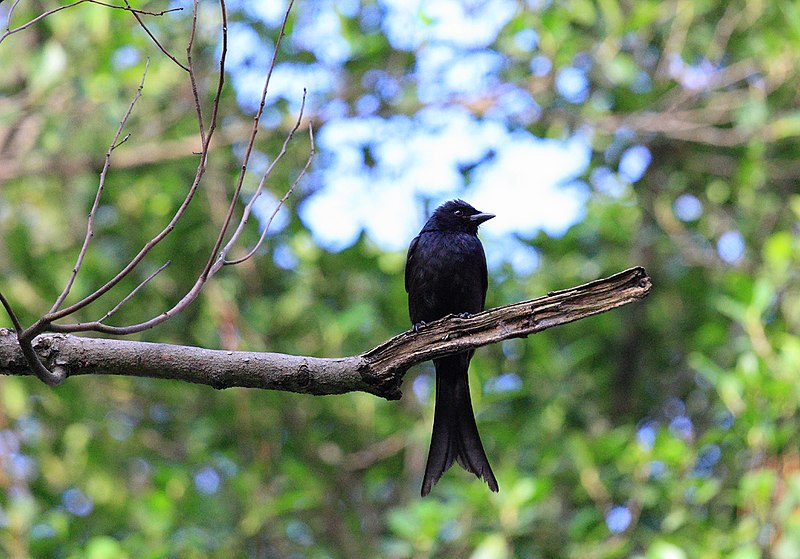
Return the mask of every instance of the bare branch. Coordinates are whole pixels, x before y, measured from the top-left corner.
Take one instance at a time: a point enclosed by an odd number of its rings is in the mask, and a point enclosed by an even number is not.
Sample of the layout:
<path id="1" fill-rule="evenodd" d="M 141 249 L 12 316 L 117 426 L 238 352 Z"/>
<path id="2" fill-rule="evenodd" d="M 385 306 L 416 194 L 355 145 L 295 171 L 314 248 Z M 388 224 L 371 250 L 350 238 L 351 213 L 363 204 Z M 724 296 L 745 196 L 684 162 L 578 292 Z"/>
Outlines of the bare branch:
<path id="1" fill-rule="evenodd" d="M 98 322 L 102 323 L 102 322 L 110 317 L 115 313 L 127 302 L 138 293 L 137 292 L 171 264 L 171 261 L 167 261 L 160 267 L 146 278 L 138 285 L 115 306 L 104 315 Z"/>
<path id="2" fill-rule="evenodd" d="M 0 37 L 0 43 L 12 34 L 22 31 L 35 24 L 47 17 L 59 11 L 70 8 L 89 1 L 91 0 L 76 0 L 76 1 L 45 12 L 33 19 L 15 28 L 11 29 L 11 19 L 16 8 L 21 0 L 16 0 L 9 10 L 5 31 Z"/>
<path id="3" fill-rule="evenodd" d="M 267 232 L 271 224 L 278 212 L 283 206 L 293 192 L 300 180 L 304 177 L 308 170 L 315 154 L 315 147 L 313 131 L 313 126 L 309 124 L 310 149 L 308 158 L 304 167 L 290 187 L 279 201 L 266 223 L 258 241 L 251 250 L 242 257 L 232 260 L 226 260 L 222 262 L 226 265 L 234 265 L 245 261 L 252 257 L 264 241 Z"/>
<path id="4" fill-rule="evenodd" d="M 118 147 L 127 142 L 127 140 L 131 137 L 131 133 L 127 133 L 120 141 L 116 143 L 111 145 L 111 151 L 115 151 Z"/>
<path id="5" fill-rule="evenodd" d="M 225 81 L 225 68 L 228 46 L 228 37 L 227 12 L 224 0 L 219 0 L 222 20 L 222 42 L 218 74 L 217 87 L 212 105 L 212 112 L 208 132 L 203 142 L 202 163 L 205 164 L 212 137 L 216 129 L 218 120 L 219 106 Z"/>
<path id="6" fill-rule="evenodd" d="M 3 306 L 11 320 L 17 335 L 19 336 L 22 333 L 23 329 L 12 307 L 5 297 L 3 295 L 0 291 L 0 302 Z"/>
<path id="7" fill-rule="evenodd" d="M 232 242 L 220 253 L 220 248 L 228 230 L 239 197 L 265 103 L 266 94 L 293 3 L 290 1 L 283 21 L 273 57 L 265 80 L 260 107 L 254 119 L 240 175 L 234 190 L 226 217 L 206 264 L 191 289 L 172 308 L 144 322 L 126 326 L 110 326 L 102 323 L 119 309 L 167 265 L 162 267 L 142 282 L 103 317 L 97 321 L 69 324 L 55 324 L 60 320 L 88 306 L 110 290 L 131 273 L 150 251 L 170 233 L 185 213 L 195 195 L 205 173 L 211 142 L 218 123 L 219 110 L 225 79 L 225 65 L 227 53 L 227 13 L 225 0 L 219 0 L 222 23 L 222 47 L 219 62 L 217 85 L 211 108 L 210 121 L 206 130 L 192 57 L 192 53 L 197 27 L 198 1 L 194 0 L 191 31 L 187 47 L 187 66 L 182 66 L 189 74 L 194 96 L 202 147 L 195 177 L 182 202 L 167 225 L 146 243 L 134 257 L 112 278 L 92 293 L 66 308 L 60 308 L 68 296 L 79 272 L 93 234 L 94 219 L 103 191 L 112 152 L 129 137 L 118 140 L 141 92 L 147 71 L 147 65 L 139 89 L 121 122 L 116 134 L 107 151 L 95 199 L 89 214 L 85 239 L 65 288 L 56 300 L 50 311 L 25 330 L 15 322 L 20 350 L 30 368 L 47 384 L 57 384 L 65 378 L 65 370 L 58 363 L 48 369 L 33 348 L 33 340 L 44 331 L 66 333 L 87 331 L 123 335 L 139 332 L 157 325 L 179 313 L 195 300 L 210 277 L 222 267 Z M 145 30 L 167 56 L 178 63 L 162 46 L 142 22 L 139 15 L 150 13 L 133 10 L 127 0 L 123 0 L 126 5 L 117 8 L 131 11 Z M 279 203 L 278 208 L 284 203 L 308 168 L 314 153 L 313 130 L 310 126 L 311 152 L 305 167 Z M 282 158 L 288 143 L 302 120 L 302 108 L 297 124 L 287 138 L 282 151 L 274 163 Z M 95 3 L 109 7 L 118 7 L 95 0 L 80 0 L 60 9 L 86 2 Z M 245 223 L 252 207 L 250 203 L 243 219 Z M 260 194 L 267 176 L 258 189 Z M 45 16 L 40 16 L 26 27 Z M 12 31 L 7 25 L 7 35 Z M 235 237 L 239 236 L 242 224 Z M 263 241 L 263 235 L 256 247 Z"/>
<path id="8" fill-rule="evenodd" d="M 266 78 L 259 111 L 254 120 L 247 151 L 241 173 L 232 197 L 227 216 L 209 256 L 209 260 L 193 286 L 172 308 L 144 322 L 126 326 L 110 326 L 97 321 L 69 324 L 55 324 L 56 321 L 70 315 L 95 301 L 125 278 L 158 243 L 171 232 L 190 204 L 204 175 L 210 143 L 217 125 L 220 100 L 224 83 L 225 59 L 227 52 L 227 14 L 224 0 L 219 0 L 222 17 L 222 51 L 220 60 L 217 89 L 213 103 L 210 123 L 203 139 L 203 145 L 195 177 L 182 203 L 164 229 L 149 241 L 144 246 L 120 272 L 105 284 L 83 299 L 66 308 L 48 313 L 22 333 L 21 340 L 29 340 L 46 330 L 58 333 L 72 333 L 90 331 L 118 335 L 125 335 L 142 331 L 154 327 L 182 311 L 197 298 L 207 280 L 223 266 L 224 256 L 219 251 L 238 199 L 258 126 L 258 121 L 262 113 L 269 80 L 276 61 L 280 40 L 284 36 L 292 1 L 289 5 L 281 27 L 280 37 Z M 187 53 L 191 55 L 197 16 L 195 3 L 192 32 Z M 196 98 L 202 136 L 202 117 L 198 98 Z M 195 76 L 190 58 L 189 64 L 190 76 Z"/>
<path id="9" fill-rule="evenodd" d="M 290 391 L 311 394 L 338 394 L 361 390 L 390 400 L 401 397 L 400 385 L 405 373 L 411 366 L 431 359 L 513 338 L 525 337 L 549 328 L 575 321 L 645 298 L 651 289 L 651 281 L 643 268 L 636 267 L 599 280 L 534 299 L 488 310 L 467 318 L 451 316 L 430 323 L 418 332 L 407 331 L 360 355 L 341 358 L 318 358 L 271 353 L 237 352 L 122 340 L 54 335 L 40 335 L 31 346 L 50 369 L 71 376 L 86 374 L 111 374 L 181 380 L 220 388 L 243 387 Z M 0 374 L 26 375 L 32 373 L 12 331 L 0 329 Z"/>
<path id="10" fill-rule="evenodd" d="M 133 269 L 149 252 L 158 243 L 171 232 L 190 204 L 204 174 L 210 142 L 216 126 L 219 104 L 224 84 L 225 58 L 227 51 L 227 17 L 224 0 L 220 0 L 223 22 L 223 47 L 220 61 L 218 85 L 213 105 L 211 124 L 207 134 L 203 131 L 202 114 L 199 103 L 199 97 L 196 97 L 199 123 L 203 144 L 200 160 L 194 180 L 183 202 L 165 228 L 148 242 L 132 260 L 112 279 L 96 291 L 72 306 L 59 312 L 51 312 L 30 328 L 47 326 L 54 331 L 86 331 L 90 329 L 108 332 L 107 328 L 119 328 L 102 325 L 102 330 L 98 329 L 100 322 L 55 326 L 52 322 L 69 315 L 91 303 L 109 290 L 130 273 Z M 207 277 L 207 270 L 201 276 L 194 288 L 172 309 L 146 322 L 128 327 L 124 333 L 132 333 L 152 327 L 179 312 L 195 299 Z M 194 38 L 197 14 L 197 1 L 194 6 L 192 33 L 187 53 L 190 57 Z M 195 88 L 194 73 L 190 59 L 189 72 Z M 212 254 L 219 250 L 217 245 Z M 88 324 L 96 325 L 89 329 Z"/>
<path id="11" fill-rule="evenodd" d="M 313 134 L 313 128 L 309 125 L 309 132 L 311 140 L 311 148 L 309 157 L 303 169 L 279 202 L 269 219 L 259 241 L 253 249 L 243 257 L 237 260 L 225 262 L 223 252 L 207 276 L 200 275 L 192 288 L 175 306 L 161 314 L 147 321 L 127 326 L 111 326 L 102 324 L 103 319 L 97 321 L 72 324 L 56 324 L 50 323 L 46 326 L 51 332 L 66 333 L 71 333 L 91 331 L 116 335 L 126 335 L 142 331 L 153 327 L 180 313 L 196 299 L 208 279 L 215 274 L 224 263 L 236 264 L 244 261 L 251 257 L 258 248 L 263 240 L 266 232 L 277 212 L 291 194 L 308 169 L 315 153 Z"/>
<path id="12" fill-rule="evenodd" d="M 128 1 L 129 0 L 124 0 L 125 5 L 145 32 L 162 52 L 163 53 L 182 69 L 188 72 L 189 68 L 178 60 L 175 56 L 170 53 L 166 49 L 158 40 L 145 24 L 140 15 L 140 12 L 132 9 Z"/>
<path id="13" fill-rule="evenodd" d="M 12 307 L 5 297 L 0 292 L 0 301 L 10 318 L 14 327 L 16 342 L 23 359 L 27 364 L 29 368 L 39 379 L 51 386 L 59 385 L 66 377 L 66 372 L 61 368 L 53 371 L 49 370 L 45 367 L 31 344 L 31 340 L 23 329 Z"/>
<path id="14" fill-rule="evenodd" d="M 648 295 L 651 288 L 651 281 L 643 267 L 635 267 L 605 278 L 568 289 L 552 292 L 545 296 L 481 312 L 468 318 L 450 317 L 433 322 L 421 328 L 418 334 L 408 331 L 361 355 L 368 362 L 376 383 L 388 388 L 412 365 L 448 354 L 472 349 L 511 338 L 525 337 L 546 329 L 578 320 L 642 299 Z"/>
<path id="15" fill-rule="evenodd" d="M 110 165 L 112 152 L 119 144 L 117 143 L 122 131 L 130 116 L 137 101 L 141 96 L 150 61 L 148 57 L 146 61 L 141 81 L 138 88 L 121 121 L 106 153 L 95 198 L 87 220 L 87 230 L 85 238 L 74 267 L 62 292 L 57 298 L 49 312 L 54 313 L 59 309 L 68 295 L 80 270 L 90 242 L 94 234 L 93 230 L 95 217 L 104 188 L 107 175 Z M 128 139 L 127 135 L 120 143 Z"/>
<path id="16" fill-rule="evenodd" d="M 287 151 L 287 147 L 301 123 L 305 106 L 306 92 L 304 88 L 300 111 L 296 123 L 287 136 L 280 151 L 263 174 L 257 188 L 243 211 L 242 217 L 237 228 L 226 245 L 222 250 L 221 255 L 224 265 L 234 265 L 245 261 L 253 255 L 262 243 L 275 216 L 292 192 L 309 167 L 315 151 L 314 146 L 312 127 L 309 123 L 309 131 L 311 142 L 310 155 L 304 168 L 276 206 L 262 232 L 260 239 L 253 248 L 244 257 L 234 260 L 227 260 L 225 257 L 239 238 L 248 221 L 253 206 L 258 198 L 262 194 L 266 181 Z"/>
<path id="17" fill-rule="evenodd" d="M 265 106 L 267 93 L 272 74 L 277 61 L 278 54 L 285 32 L 291 10 L 293 6 L 294 0 L 290 0 L 286 10 L 270 65 L 268 69 L 261 95 L 259 108 L 254 117 L 250 135 L 237 181 L 226 216 L 206 267 L 201 277 L 212 275 L 224 264 L 226 253 L 230 246 L 220 254 L 219 251 L 231 221 L 239 198 L 258 130 L 260 120 Z M 284 145 L 288 142 L 296 128 L 290 133 Z M 305 94 L 303 100 L 303 107 L 305 100 Z"/>
<path id="18" fill-rule="evenodd" d="M 187 68 L 190 78 L 191 87 L 195 105 L 201 141 L 205 152 L 206 140 L 206 136 L 201 104 L 197 86 L 196 77 L 194 69 L 192 52 L 197 30 L 198 0 L 193 1 L 192 21 L 189 38 L 186 49 L 187 55 Z M 223 51 L 222 56 L 225 56 L 225 51 Z"/>
<path id="19" fill-rule="evenodd" d="M 135 15 L 162 16 L 168 13 L 180 11 L 184 11 L 182 7 L 177 7 L 159 11 L 150 11 L 132 8 L 127 1 L 124 6 L 122 6 L 108 3 L 97 0 L 86 0 L 90 3 L 106 7 L 130 12 Z"/>
<path id="20" fill-rule="evenodd" d="M 139 20 L 139 15 L 161 16 L 167 13 L 184 10 L 180 7 L 178 7 L 158 12 L 153 12 L 135 9 L 126 2 L 126 6 L 121 6 L 107 3 L 96 0 L 77 0 L 71 3 L 46 11 L 33 19 L 15 28 L 11 29 L 11 19 L 16 8 L 21 0 L 16 0 L 9 10 L 4 33 L 0 37 L 0 44 L 9 36 L 24 30 L 34 25 L 45 18 L 58 12 L 85 3 L 95 4 L 109 8 L 122 10 L 132 12 Z"/>
<path id="21" fill-rule="evenodd" d="M 47 328 L 53 331 L 69 332 L 86 331 L 96 329 L 100 322 L 66 325 L 54 325 L 53 322 L 70 315 L 91 303 L 110 290 L 129 274 L 148 253 L 154 247 L 170 233 L 183 215 L 194 197 L 205 171 L 205 165 L 210 141 L 213 130 L 210 130 L 203 143 L 203 149 L 194 180 L 181 204 L 166 227 L 148 242 L 144 246 L 130 262 L 114 277 L 87 297 L 65 309 L 48 313 L 28 329 L 34 336 Z M 174 314 L 168 311 L 149 321 L 126 333 L 131 333 L 149 328 L 165 320 Z M 224 80 L 224 50 L 221 62 L 219 83 L 215 102 L 214 121 L 217 113 L 216 109 L 218 105 Z M 176 307 L 180 306 L 181 311 L 188 303 L 182 306 L 183 299 Z M 106 329 L 113 327 L 102 325 L 103 331 L 110 333 Z M 189 302 L 195 298 L 199 290 L 197 291 Z M 224 1 L 220 1 L 223 7 L 224 15 Z M 88 328 L 89 324 L 97 326 Z"/>

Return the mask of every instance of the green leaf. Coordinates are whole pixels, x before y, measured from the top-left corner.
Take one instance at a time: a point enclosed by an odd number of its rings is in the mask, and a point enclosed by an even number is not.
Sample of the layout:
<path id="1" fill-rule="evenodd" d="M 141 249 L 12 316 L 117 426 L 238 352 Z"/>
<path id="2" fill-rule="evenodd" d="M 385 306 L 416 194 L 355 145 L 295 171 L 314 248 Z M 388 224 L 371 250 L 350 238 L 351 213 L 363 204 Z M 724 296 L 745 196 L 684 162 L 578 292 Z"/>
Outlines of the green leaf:
<path id="1" fill-rule="evenodd" d="M 85 559 L 123 559 L 129 556 L 122 550 L 119 542 L 108 536 L 97 536 L 90 539 L 86 546 Z"/>
<path id="2" fill-rule="evenodd" d="M 474 552 L 470 555 L 470 559 L 505 559 L 512 556 L 509 547 L 508 542 L 499 534 L 493 534 L 484 538 L 476 548 Z"/>
<path id="3" fill-rule="evenodd" d="M 686 559 L 687 555 L 681 547 L 663 540 L 657 540 L 652 544 L 650 545 L 647 551 L 646 556 L 647 559 Z"/>

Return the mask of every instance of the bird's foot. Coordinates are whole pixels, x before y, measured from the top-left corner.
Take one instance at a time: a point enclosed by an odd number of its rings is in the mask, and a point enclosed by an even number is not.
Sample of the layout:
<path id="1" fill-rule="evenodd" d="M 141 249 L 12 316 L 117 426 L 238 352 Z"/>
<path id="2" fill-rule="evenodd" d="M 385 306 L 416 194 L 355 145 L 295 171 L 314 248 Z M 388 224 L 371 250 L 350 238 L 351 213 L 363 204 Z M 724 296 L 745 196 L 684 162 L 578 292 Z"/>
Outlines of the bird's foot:
<path id="1" fill-rule="evenodd" d="M 472 315 L 471 313 L 467 312 L 464 312 L 456 314 L 456 316 L 463 319 L 467 319 L 471 317 Z"/>
<path id="2" fill-rule="evenodd" d="M 424 321 L 421 321 L 414 323 L 412 328 L 415 333 L 419 332 L 420 329 L 427 325 L 428 324 Z"/>

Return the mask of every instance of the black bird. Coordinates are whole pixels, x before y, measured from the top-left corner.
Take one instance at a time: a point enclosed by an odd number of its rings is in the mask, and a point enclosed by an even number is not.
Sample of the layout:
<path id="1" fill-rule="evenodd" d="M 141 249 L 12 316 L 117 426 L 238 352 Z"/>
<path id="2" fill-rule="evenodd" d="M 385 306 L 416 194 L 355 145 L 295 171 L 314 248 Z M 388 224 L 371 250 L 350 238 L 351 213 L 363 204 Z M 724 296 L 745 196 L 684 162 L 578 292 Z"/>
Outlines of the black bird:
<path id="1" fill-rule="evenodd" d="M 410 318 L 415 330 L 426 323 L 452 314 L 467 315 L 483 311 L 488 280 L 485 254 L 477 233 L 478 225 L 496 216 L 480 212 L 463 200 L 451 200 L 438 207 L 411 243 L 408 252 L 405 273 L 405 286 L 408 296 Z M 433 360 L 436 372 L 436 396 L 432 437 L 421 493 L 424 497 L 455 460 L 466 470 L 485 480 L 491 490 L 497 493 L 498 485 L 482 446 L 472 409 L 468 383 L 468 368 L 473 351 L 468 351 Z"/>

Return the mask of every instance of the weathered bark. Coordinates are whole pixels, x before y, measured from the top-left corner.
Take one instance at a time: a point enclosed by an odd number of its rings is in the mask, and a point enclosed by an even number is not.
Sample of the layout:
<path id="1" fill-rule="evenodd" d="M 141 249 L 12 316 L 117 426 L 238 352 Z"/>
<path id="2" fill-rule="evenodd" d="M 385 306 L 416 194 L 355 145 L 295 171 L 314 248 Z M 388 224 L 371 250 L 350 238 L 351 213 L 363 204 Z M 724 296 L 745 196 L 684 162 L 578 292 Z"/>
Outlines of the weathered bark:
<path id="1" fill-rule="evenodd" d="M 209 385 L 216 388 L 245 387 L 280 390 L 312 394 L 337 394 L 355 391 L 363 391 L 389 399 L 401 397 L 400 385 L 406 371 L 415 364 L 447 354 L 475 348 L 511 338 L 524 337 L 551 327 L 582 319 L 646 297 L 652 285 L 643 267 L 636 267 L 603 279 L 534 299 L 488 310 L 466 318 L 451 316 L 427 324 L 417 332 L 406 331 L 359 355 L 341 358 L 320 358 L 270 353 L 213 350 L 195 347 L 99 338 L 88 338 L 57 334 L 43 334 L 34 340 L 34 347 L 43 363 L 52 371 L 69 376 L 88 374 L 114 374 L 180 380 Z M 0 375 L 32 375 L 12 330 L 0 329 Z"/>

